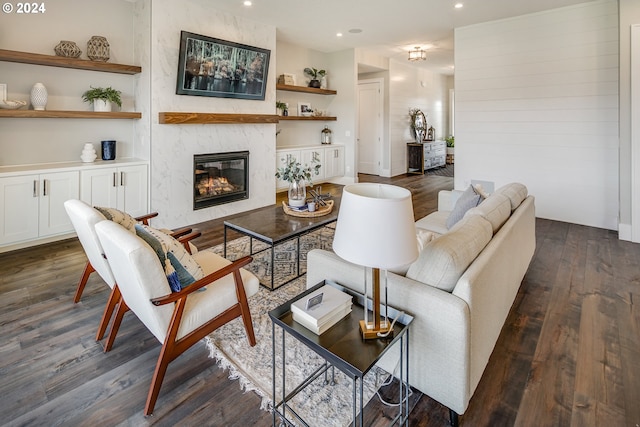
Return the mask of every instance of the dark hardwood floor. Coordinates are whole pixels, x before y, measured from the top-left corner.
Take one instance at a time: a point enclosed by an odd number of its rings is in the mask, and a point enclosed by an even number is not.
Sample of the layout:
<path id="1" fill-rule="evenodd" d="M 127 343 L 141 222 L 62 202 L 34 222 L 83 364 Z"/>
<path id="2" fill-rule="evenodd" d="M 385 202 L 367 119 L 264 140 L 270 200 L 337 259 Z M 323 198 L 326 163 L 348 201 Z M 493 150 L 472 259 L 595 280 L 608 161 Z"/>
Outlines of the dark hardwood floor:
<path id="1" fill-rule="evenodd" d="M 126 314 L 112 352 L 105 354 L 93 338 L 109 291 L 96 274 L 92 276 L 78 305 L 71 301 L 86 259 L 76 239 L 0 254 L 0 421 L 6 425 L 118 425 L 127 426 L 152 425 L 270 426 L 271 415 L 259 409 L 259 398 L 251 392 L 245 393 L 209 358 L 204 344 L 194 346 L 169 366 L 153 416 L 146 418 L 141 414 L 161 345 L 132 314 Z M 466 413 L 460 419 L 462 426 L 640 426 L 640 311 L 636 305 L 640 291 L 640 245 L 619 241 L 616 232 L 560 222 L 537 219 L 537 247 L 534 258 L 481 381 Z M 416 219 L 436 209 L 438 190 L 452 188 L 453 178 L 428 176 L 402 176 L 385 180 L 363 175 L 360 180 L 388 182 L 409 188 L 412 193 Z M 410 426 L 441 426 L 447 423 L 448 411 L 428 397 L 416 392 L 412 397 Z M 204 234 L 196 243 L 201 248 L 222 242 L 222 219 L 196 225 Z M 374 398 L 367 410 L 367 425 L 386 426 L 388 410 Z M 324 185 L 323 191 L 339 192 L 341 187 Z"/>

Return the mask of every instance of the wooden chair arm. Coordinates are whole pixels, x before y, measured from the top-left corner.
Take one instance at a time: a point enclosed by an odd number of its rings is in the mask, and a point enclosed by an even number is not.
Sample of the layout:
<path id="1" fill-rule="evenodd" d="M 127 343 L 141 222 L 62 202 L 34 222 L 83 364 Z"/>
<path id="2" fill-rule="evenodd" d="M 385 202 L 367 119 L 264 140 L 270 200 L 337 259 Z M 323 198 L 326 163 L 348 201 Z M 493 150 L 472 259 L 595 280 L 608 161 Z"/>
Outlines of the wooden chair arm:
<path id="1" fill-rule="evenodd" d="M 192 229 L 193 228 L 188 227 L 184 227 L 184 228 L 175 229 L 171 231 L 170 235 L 176 239 L 186 234 L 191 233 Z"/>
<path id="2" fill-rule="evenodd" d="M 183 298 L 185 298 L 190 294 L 211 283 L 239 269 L 252 262 L 253 258 L 250 256 L 246 256 L 221 269 L 214 272 L 193 283 L 180 291 L 156 298 L 151 299 L 152 304 L 159 306 L 175 302 Z"/>
<path id="3" fill-rule="evenodd" d="M 189 244 L 190 241 L 196 238 L 201 236 L 202 232 L 196 231 L 182 236 L 177 239 L 179 243 L 180 243 L 184 246 L 186 251 L 190 254 L 191 254 L 191 248 Z"/>
<path id="4" fill-rule="evenodd" d="M 148 214 L 133 218 L 135 219 L 135 220 L 143 223 L 143 224 L 148 226 L 149 225 L 148 220 L 157 216 L 158 216 L 158 213 L 156 212 L 152 212 L 154 213 L 148 213 Z"/>

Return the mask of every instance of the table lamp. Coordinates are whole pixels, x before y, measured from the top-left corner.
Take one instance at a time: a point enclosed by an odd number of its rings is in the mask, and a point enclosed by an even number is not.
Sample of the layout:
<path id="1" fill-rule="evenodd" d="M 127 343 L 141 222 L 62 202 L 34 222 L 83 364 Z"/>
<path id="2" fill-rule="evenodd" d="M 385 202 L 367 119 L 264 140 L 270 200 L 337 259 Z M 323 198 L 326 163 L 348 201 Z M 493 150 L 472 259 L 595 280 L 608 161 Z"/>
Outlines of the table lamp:
<path id="1" fill-rule="evenodd" d="M 392 327 L 385 316 L 385 321 L 381 321 L 380 302 L 380 271 L 407 265 L 418 257 L 413 211 L 410 191 L 397 186 L 373 183 L 359 183 L 345 186 L 343 190 L 333 244 L 333 249 L 337 255 L 345 260 L 365 267 L 365 301 L 367 297 L 367 282 L 370 276 L 372 285 L 372 321 L 368 321 L 368 310 L 365 309 L 365 319 L 360 321 L 360 327 L 364 339 L 376 338 L 388 335 Z M 386 306 L 386 280 L 385 282 L 385 308 Z"/>

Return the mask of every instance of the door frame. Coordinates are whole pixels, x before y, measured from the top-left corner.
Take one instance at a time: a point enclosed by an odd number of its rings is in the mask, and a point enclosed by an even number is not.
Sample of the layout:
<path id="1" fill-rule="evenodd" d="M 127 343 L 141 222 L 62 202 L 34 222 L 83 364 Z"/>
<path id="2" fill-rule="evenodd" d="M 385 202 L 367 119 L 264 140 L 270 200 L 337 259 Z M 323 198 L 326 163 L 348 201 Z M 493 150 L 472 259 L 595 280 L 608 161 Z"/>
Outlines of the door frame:
<path id="1" fill-rule="evenodd" d="M 390 177 L 390 167 L 384 168 L 385 160 L 384 118 L 384 78 L 371 78 L 367 79 L 362 79 L 357 82 L 358 87 L 357 94 L 358 99 L 356 105 L 359 106 L 360 88 L 361 84 L 366 84 L 377 83 L 379 91 L 377 104 L 378 114 L 378 119 L 376 125 L 379 138 L 379 143 L 377 157 L 379 161 L 378 176 Z M 356 117 L 358 121 L 356 128 L 355 171 L 356 181 L 357 179 L 359 164 L 359 157 L 360 137 L 359 133 L 360 123 L 360 113 L 359 109 L 356 113 Z M 390 164 L 390 153 L 387 153 L 386 158 L 388 163 Z"/>

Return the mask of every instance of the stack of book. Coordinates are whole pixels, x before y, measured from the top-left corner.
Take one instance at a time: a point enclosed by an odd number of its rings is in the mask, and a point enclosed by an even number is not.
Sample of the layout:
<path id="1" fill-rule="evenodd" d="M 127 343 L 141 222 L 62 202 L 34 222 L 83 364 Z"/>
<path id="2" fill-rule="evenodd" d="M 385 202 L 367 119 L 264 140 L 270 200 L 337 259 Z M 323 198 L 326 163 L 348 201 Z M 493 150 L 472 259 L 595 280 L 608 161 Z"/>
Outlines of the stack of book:
<path id="1" fill-rule="evenodd" d="M 325 285 L 307 296 L 295 302 L 291 306 L 293 320 L 319 335 L 327 330 L 338 322 L 352 311 L 352 297 L 345 293 L 329 285 Z M 319 304 L 313 304 L 320 299 L 319 294 L 322 294 L 321 300 Z"/>

